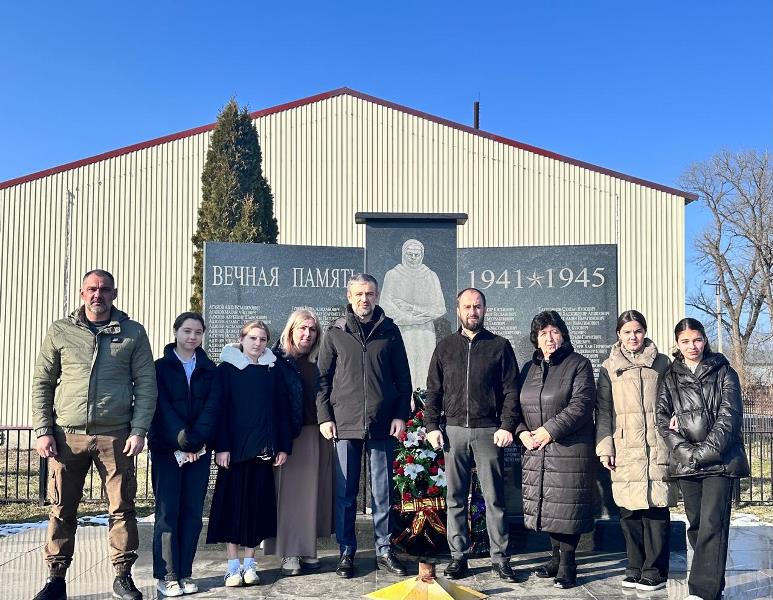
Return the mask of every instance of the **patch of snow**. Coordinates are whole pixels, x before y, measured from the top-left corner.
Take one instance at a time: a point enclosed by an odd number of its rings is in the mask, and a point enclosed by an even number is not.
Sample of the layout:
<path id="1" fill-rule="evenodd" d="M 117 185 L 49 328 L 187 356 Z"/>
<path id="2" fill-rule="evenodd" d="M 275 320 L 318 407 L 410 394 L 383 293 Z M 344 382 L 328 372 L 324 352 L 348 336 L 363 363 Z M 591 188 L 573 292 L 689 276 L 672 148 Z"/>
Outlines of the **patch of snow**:
<path id="1" fill-rule="evenodd" d="M 757 516 L 752 514 L 740 512 L 736 512 L 732 515 L 730 526 L 771 526 L 773 524 L 762 520 Z"/>
<path id="2" fill-rule="evenodd" d="M 48 524 L 48 520 L 42 520 L 44 521 L 17 523 L 0 524 L 0 538 L 11 536 L 32 529 L 45 529 Z M 78 526 L 107 526 L 109 522 L 109 517 L 106 513 L 102 515 L 86 516 L 78 517 Z M 136 519 L 140 523 L 153 523 L 155 519 L 153 514 Z"/>
<path id="3" fill-rule="evenodd" d="M 46 521 L 21 523 L 15 524 L 13 523 L 0 525 L 0 538 L 9 536 L 26 531 L 30 529 L 39 529 L 46 528 L 48 524 L 47 519 Z"/>

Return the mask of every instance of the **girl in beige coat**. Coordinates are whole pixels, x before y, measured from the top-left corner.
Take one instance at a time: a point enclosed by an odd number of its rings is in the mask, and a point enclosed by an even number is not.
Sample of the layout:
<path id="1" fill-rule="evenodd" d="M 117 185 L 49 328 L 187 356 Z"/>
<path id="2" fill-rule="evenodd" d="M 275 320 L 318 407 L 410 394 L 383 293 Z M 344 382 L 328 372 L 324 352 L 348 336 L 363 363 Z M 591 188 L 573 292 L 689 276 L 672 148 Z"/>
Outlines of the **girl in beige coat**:
<path id="1" fill-rule="evenodd" d="M 628 565 L 622 587 L 653 591 L 665 587 L 668 574 L 670 517 L 669 508 L 675 498 L 667 478 L 668 449 L 656 428 L 656 404 L 658 385 L 669 364 L 669 359 L 658 351 L 654 343 L 646 337 L 646 319 L 637 310 L 627 310 L 619 316 L 616 329 L 619 340 L 611 348 L 610 355 L 600 369 L 597 391 L 596 453 L 604 467 L 610 471 L 614 501 L 620 508 L 620 522 L 626 545 Z"/>

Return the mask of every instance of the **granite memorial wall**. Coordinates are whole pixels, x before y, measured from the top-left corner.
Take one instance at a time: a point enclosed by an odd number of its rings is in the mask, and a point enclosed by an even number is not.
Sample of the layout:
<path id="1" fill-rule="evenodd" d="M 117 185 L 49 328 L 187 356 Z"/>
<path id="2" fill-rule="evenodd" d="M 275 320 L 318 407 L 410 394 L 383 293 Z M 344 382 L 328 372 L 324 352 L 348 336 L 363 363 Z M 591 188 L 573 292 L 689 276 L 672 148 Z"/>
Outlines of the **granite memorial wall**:
<path id="1" fill-rule="evenodd" d="M 468 287 L 479 287 L 487 296 L 486 328 L 511 340 L 520 366 L 530 359 L 534 349 L 529 340 L 531 318 L 542 310 L 555 309 L 565 318 L 575 350 L 591 359 L 596 373 L 616 338 L 617 296 L 617 249 L 615 245 L 486 248 L 457 249 L 457 228 L 466 221 L 466 214 L 424 215 L 357 213 L 356 222 L 366 224 L 366 248 L 347 248 L 261 244 L 205 243 L 204 307 L 206 322 L 205 349 L 215 361 L 224 345 L 235 342 L 244 321 L 261 318 L 269 325 L 273 346 L 289 314 L 298 307 L 315 310 L 324 328 L 343 313 L 346 305 L 346 282 L 352 274 L 363 271 L 373 274 L 380 282 L 380 305 L 401 327 L 411 364 L 414 387 L 425 387 L 428 362 L 437 339 L 456 330 L 455 297 L 458 290 Z M 520 447 L 516 444 L 505 450 L 507 505 L 509 515 L 521 514 L 520 481 Z"/>

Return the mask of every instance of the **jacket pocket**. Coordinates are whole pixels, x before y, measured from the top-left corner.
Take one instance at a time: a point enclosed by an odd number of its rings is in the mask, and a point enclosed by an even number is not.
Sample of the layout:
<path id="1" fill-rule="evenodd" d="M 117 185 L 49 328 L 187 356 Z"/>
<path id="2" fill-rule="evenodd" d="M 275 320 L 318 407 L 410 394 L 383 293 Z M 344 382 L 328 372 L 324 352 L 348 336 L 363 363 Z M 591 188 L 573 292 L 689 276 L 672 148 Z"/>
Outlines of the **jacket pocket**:
<path id="1" fill-rule="evenodd" d="M 621 426 L 617 426 L 613 432 L 612 436 L 613 438 L 615 448 L 625 447 L 624 432 L 623 428 Z"/>

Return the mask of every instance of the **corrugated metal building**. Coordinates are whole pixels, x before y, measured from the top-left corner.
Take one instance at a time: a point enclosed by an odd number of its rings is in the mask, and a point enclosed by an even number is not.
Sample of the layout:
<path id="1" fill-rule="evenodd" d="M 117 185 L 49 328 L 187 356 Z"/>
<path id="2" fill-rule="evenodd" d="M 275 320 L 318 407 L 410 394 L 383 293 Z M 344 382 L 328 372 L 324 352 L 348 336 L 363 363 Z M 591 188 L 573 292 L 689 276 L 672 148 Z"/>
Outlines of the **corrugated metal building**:
<path id="1" fill-rule="evenodd" d="M 273 190 L 281 244 L 363 246 L 364 226 L 354 224 L 354 212 L 465 212 L 470 221 L 459 229 L 459 247 L 577 244 L 618 244 L 619 307 L 637 307 L 648 317 L 651 337 L 664 349 L 671 344 L 670 330 L 684 311 L 684 206 L 695 197 L 675 189 L 618 173 L 343 88 L 253 114 L 261 140 L 265 173 Z M 116 305 L 147 326 L 156 355 L 171 338 L 171 322 L 189 304 L 193 236 L 201 193 L 200 180 L 213 125 L 208 125 L 0 183 L 0 263 L 2 270 L 0 325 L 0 425 L 29 425 L 29 393 L 32 365 L 48 324 L 79 305 L 78 291 L 81 275 L 91 268 L 106 268 L 116 275 L 119 296 Z M 664 258 L 656 263 L 649 259 L 654 249 Z"/>

